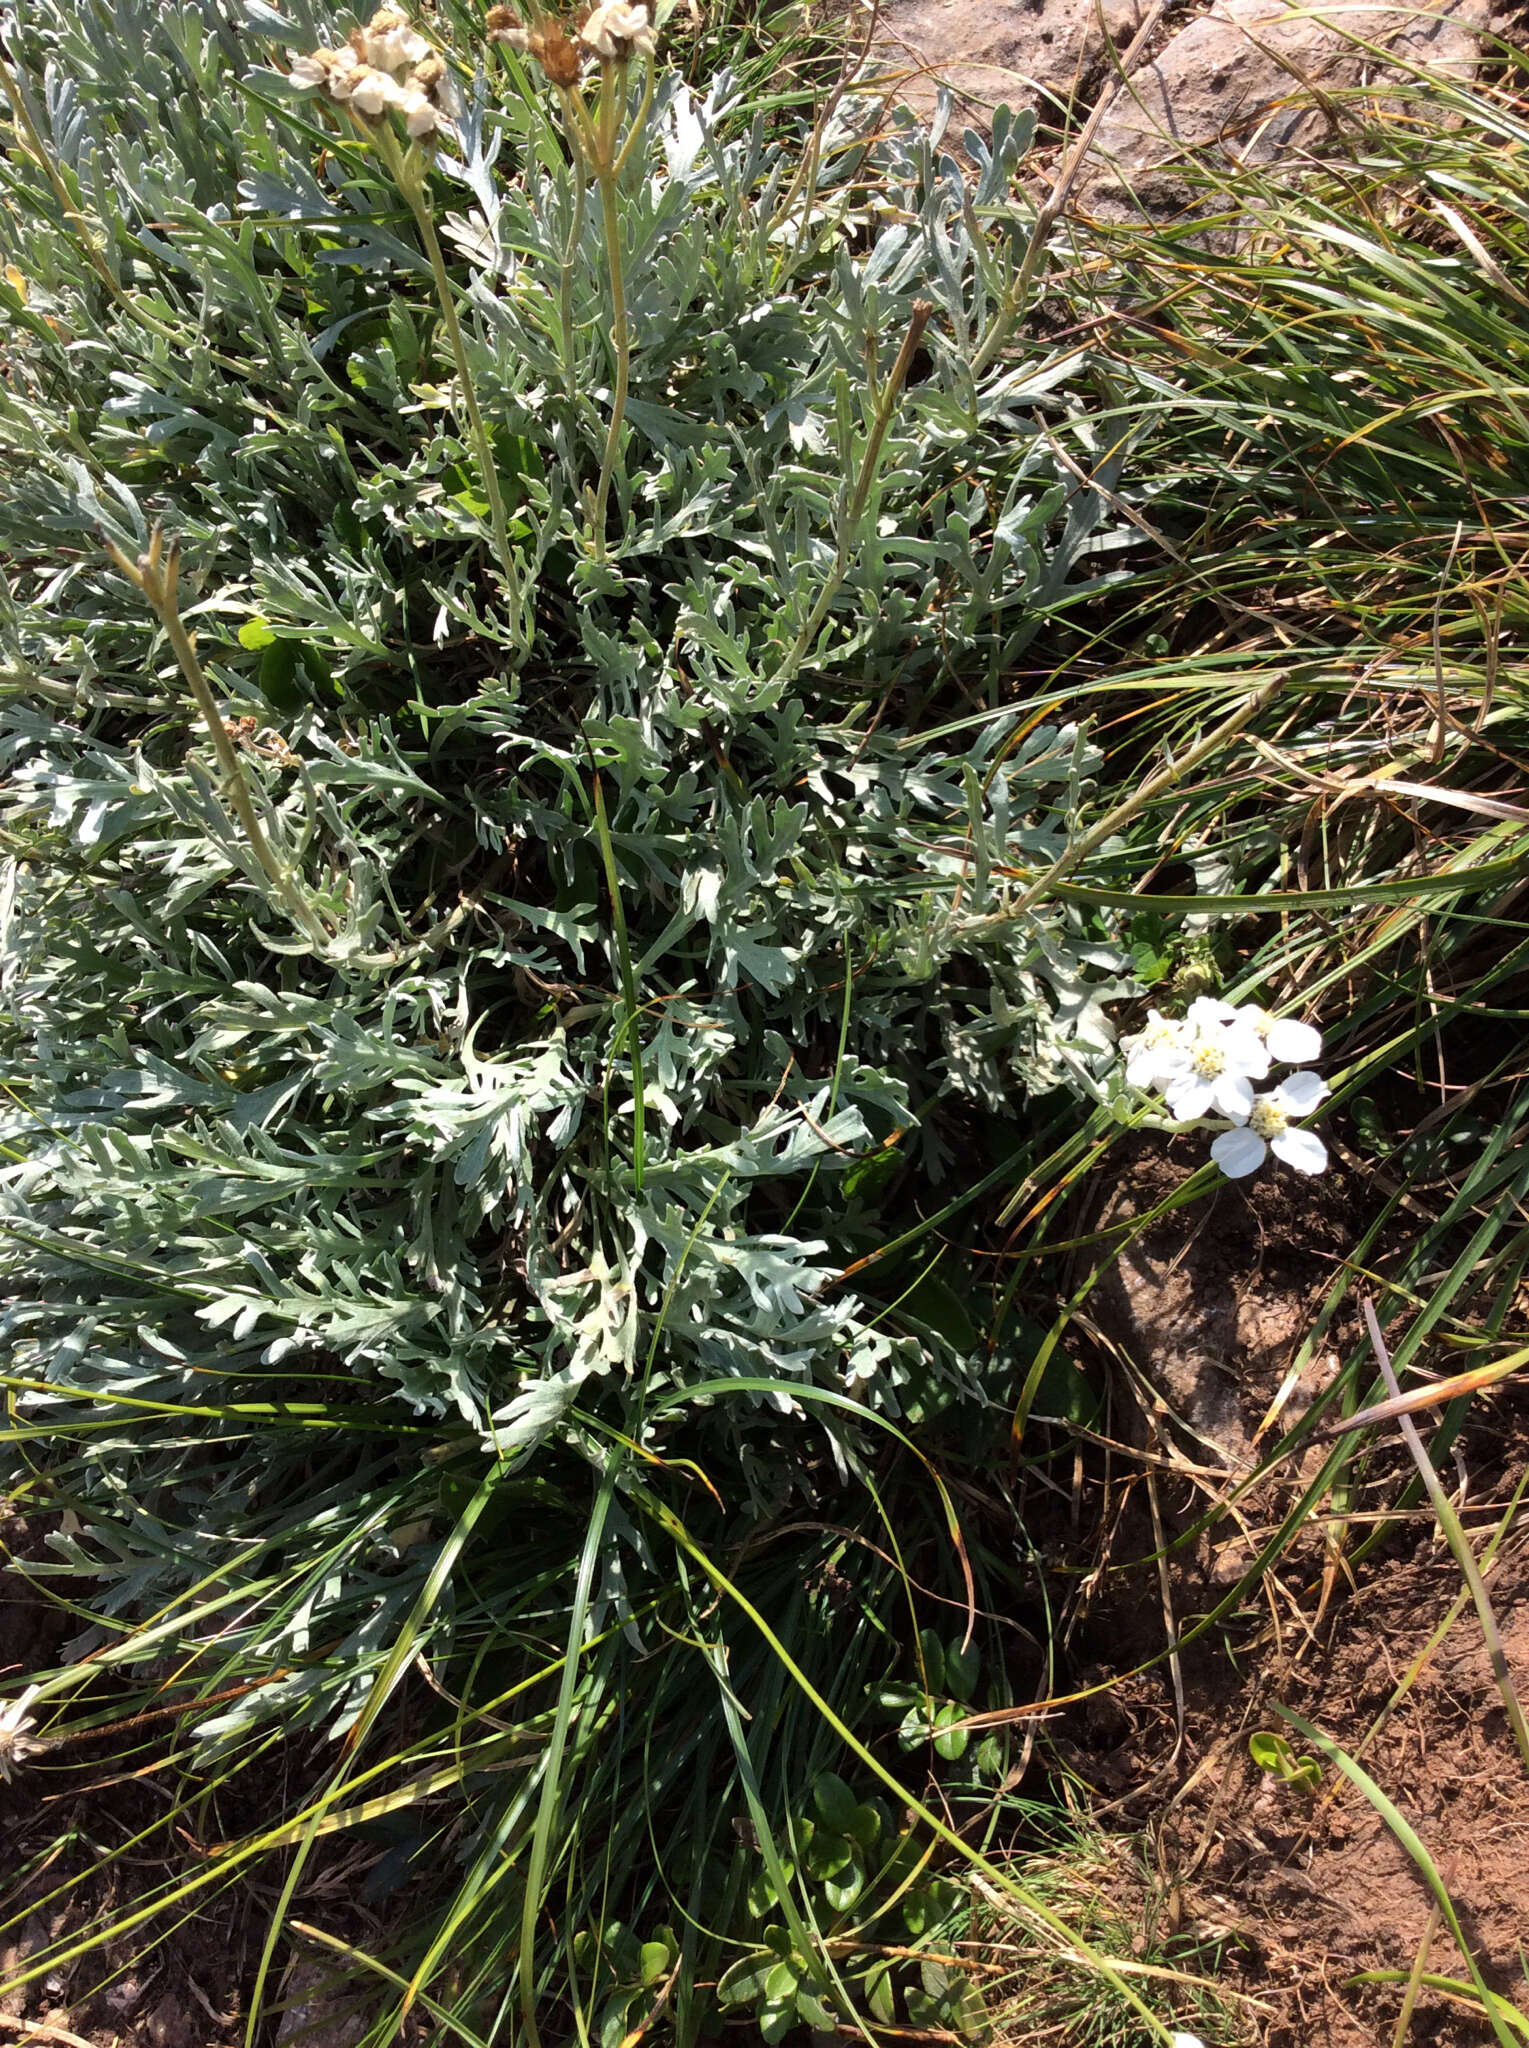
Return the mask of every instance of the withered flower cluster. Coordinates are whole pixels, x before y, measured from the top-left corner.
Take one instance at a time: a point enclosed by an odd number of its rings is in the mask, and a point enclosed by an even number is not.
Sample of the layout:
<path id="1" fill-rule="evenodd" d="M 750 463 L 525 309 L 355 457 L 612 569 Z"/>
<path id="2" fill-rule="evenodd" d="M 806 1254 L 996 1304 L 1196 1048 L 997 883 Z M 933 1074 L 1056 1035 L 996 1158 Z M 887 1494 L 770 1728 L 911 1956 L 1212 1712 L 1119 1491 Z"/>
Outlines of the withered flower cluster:
<path id="1" fill-rule="evenodd" d="M 495 5 L 489 9 L 485 23 L 488 39 L 534 57 L 554 86 L 573 87 L 588 63 L 628 62 L 633 56 L 652 57 L 657 41 L 648 8 L 638 0 L 603 0 L 574 23 L 571 30 L 551 18 L 528 23 L 510 5 Z"/>
<path id="2" fill-rule="evenodd" d="M 432 135 L 450 118 L 450 80 L 444 60 L 414 29 L 406 14 L 396 7 L 383 6 L 364 27 L 353 30 L 346 44 L 293 57 L 289 74 L 294 84 L 320 87 L 329 99 L 373 120 L 394 111 L 403 116 L 409 136 L 419 139 Z"/>

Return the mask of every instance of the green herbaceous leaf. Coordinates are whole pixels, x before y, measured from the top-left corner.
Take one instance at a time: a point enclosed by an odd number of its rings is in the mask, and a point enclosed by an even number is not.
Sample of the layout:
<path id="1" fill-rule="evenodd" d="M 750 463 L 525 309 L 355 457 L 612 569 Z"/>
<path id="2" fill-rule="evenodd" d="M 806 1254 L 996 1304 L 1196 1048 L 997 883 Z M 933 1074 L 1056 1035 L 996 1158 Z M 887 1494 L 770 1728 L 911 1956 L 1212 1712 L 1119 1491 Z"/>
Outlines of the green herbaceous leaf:
<path id="1" fill-rule="evenodd" d="M 853 1831 L 858 1811 L 858 1805 L 850 1789 L 841 1778 L 831 1772 L 823 1772 L 813 1783 L 813 1802 L 816 1813 L 824 1827 L 840 1835 L 848 1835 Z"/>

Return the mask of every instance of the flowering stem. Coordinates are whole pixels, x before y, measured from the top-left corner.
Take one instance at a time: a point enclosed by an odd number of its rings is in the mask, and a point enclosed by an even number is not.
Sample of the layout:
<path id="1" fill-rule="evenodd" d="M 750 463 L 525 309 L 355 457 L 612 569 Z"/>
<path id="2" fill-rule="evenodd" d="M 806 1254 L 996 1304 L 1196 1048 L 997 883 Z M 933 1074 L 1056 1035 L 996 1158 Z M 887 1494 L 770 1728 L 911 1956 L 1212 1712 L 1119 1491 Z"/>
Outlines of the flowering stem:
<path id="1" fill-rule="evenodd" d="M 578 385 L 573 326 L 573 274 L 583 236 L 586 205 L 587 175 L 581 150 L 575 145 L 573 166 L 575 185 L 573 218 L 561 268 L 559 299 L 560 323 L 560 340 L 571 407 L 577 405 Z"/>
<path id="2" fill-rule="evenodd" d="M 368 133 L 377 137 L 398 186 L 414 214 L 429 261 L 455 367 L 469 429 L 489 503 L 493 535 L 510 602 L 512 641 L 525 652 L 529 644 L 523 625 L 524 593 L 508 532 L 507 515 L 492 447 L 480 412 L 451 285 L 430 208 L 425 199 L 417 151 L 403 150 L 385 116 L 377 125 L 368 124 Z"/>
<path id="3" fill-rule="evenodd" d="M 644 132 L 654 90 L 655 69 L 650 61 L 646 70 L 642 96 L 625 141 L 612 167 L 612 176 L 619 178 Z"/>
<path id="4" fill-rule="evenodd" d="M 852 545 L 864 515 L 880 460 L 883 444 L 902 388 L 933 311 L 929 301 L 915 301 L 905 337 L 889 375 L 876 398 L 872 425 L 861 460 L 853 494 L 840 528 L 834 563 L 813 610 L 797 635 L 776 676 L 777 684 L 789 680 L 812 644 L 847 573 Z"/>
<path id="5" fill-rule="evenodd" d="M 599 480 L 590 511 L 590 539 L 596 561 L 606 560 L 605 529 L 609 494 L 624 418 L 629 383 L 630 339 L 625 297 L 615 173 L 610 167 L 597 167 L 612 297 L 612 342 L 615 359 L 612 407 Z"/>
<path id="6" fill-rule="evenodd" d="M 329 945 L 329 934 L 275 851 L 256 812 L 243 769 L 178 608 L 179 542 L 172 543 L 166 557 L 160 528 L 155 527 L 147 552 L 134 562 L 108 540 L 107 549 L 114 564 L 145 596 L 166 633 L 211 739 L 225 779 L 228 797 L 257 862 L 293 922 L 322 950 Z"/>

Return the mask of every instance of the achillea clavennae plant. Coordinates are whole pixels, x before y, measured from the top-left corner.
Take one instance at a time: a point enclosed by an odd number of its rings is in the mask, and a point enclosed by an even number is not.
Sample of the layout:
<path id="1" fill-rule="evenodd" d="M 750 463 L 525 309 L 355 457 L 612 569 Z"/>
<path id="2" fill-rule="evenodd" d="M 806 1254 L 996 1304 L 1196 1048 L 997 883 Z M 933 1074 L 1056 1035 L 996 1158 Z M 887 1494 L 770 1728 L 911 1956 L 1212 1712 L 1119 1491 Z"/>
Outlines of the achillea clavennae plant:
<path id="1" fill-rule="evenodd" d="M 481 65 L 394 12 L 265 69 L 189 11 L 147 7 L 98 47 L 61 0 L 38 0 L 12 38 L 19 122 L 0 255 L 11 326 L 0 410 L 0 644 L 0 1024 L 15 1085 L 0 1116 L 0 1275 L 16 1482 L 43 1459 L 82 1520 L 57 1540 L 115 1632 L 99 1666 L 127 1684 L 156 1643 L 174 1648 L 182 1765 L 342 1734 L 321 1826 L 294 1800 L 263 1840 L 284 1851 L 354 1820 L 346 1773 L 377 1770 L 378 1717 L 419 1661 L 462 1705 L 460 1851 L 539 1910 L 555 1880 L 586 1908 L 568 1773 L 593 1769 L 615 1841 L 702 1786 L 742 1814 L 725 1715 L 768 1683 L 729 1620 L 678 1608 L 677 1515 L 722 1516 L 726 1543 L 791 1493 L 853 1488 L 890 1431 L 985 1393 L 991 1361 L 854 1267 L 970 1180 L 973 1130 L 994 1176 L 1031 1141 L 1026 1095 L 1097 1081 L 1112 1057 L 1103 1008 L 1133 986 L 1110 924 L 1025 888 L 1065 859 L 1100 762 L 1086 731 L 1016 701 L 1012 679 L 1036 633 L 1093 587 L 1088 548 L 1110 506 L 1074 488 L 1047 435 L 1088 431 L 1072 343 L 979 367 L 1009 279 L 1008 209 L 1027 129 L 1000 117 L 968 189 L 912 130 L 872 139 L 845 98 L 816 139 L 818 174 L 795 179 L 800 140 L 720 70 L 700 99 L 655 60 L 643 10 L 613 5 Z M 702 1709 L 638 1804 L 623 1800 L 646 1717 Z M 713 1885 L 710 1827 L 675 1827 L 685 1897 Z M 499 1771 L 506 1716 L 523 1700 L 537 1777 Z M 432 1983 L 456 1951 L 447 1908 L 411 1962 Z M 774 1612 L 803 1585 L 769 1561 L 750 1582 Z M 487 1579 L 457 1576 L 471 1535 L 494 1525 Z M 202 91 L 170 105 L 147 82 L 189 73 Z M 548 1743 L 547 1673 L 569 1696 Z M 398 1782 L 437 1785 L 434 1753 Z"/>
<path id="2" fill-rule="evenodd" d="M 1130 1089 L 1161 1094 L 1172 1119 L 1193 1124 L 1212 1114 L 1230 1124 L 1213 1139 L 1210 1157 L 1232 1179 L 1255 1173 L 1270 1154 L 1304 1175 L 1324 1172 L 1329 1161 L 1326 1146 L 1314 1133 L 1294 1127 L 1295 1120 L 1311 1114 L 1330 1093 L 1326 1083 L 1308 1069 L 1292 1073 L 1272 1090 L 1258 1094 L 1252 1084 L 1267 1079 L 1272 1064 L 1305 1062 L 1320 1056 L 1323 1038 L 1314 1026 L 1296 1019 L 1275 1017 L 1257 1004 L 1234 1005 L 1208 997 L 1197 997 L 1182 1020 L 1168 1019 L 1151 1009 L 1142 1031 L 1122 1041 L 1125 1080 Z"/>

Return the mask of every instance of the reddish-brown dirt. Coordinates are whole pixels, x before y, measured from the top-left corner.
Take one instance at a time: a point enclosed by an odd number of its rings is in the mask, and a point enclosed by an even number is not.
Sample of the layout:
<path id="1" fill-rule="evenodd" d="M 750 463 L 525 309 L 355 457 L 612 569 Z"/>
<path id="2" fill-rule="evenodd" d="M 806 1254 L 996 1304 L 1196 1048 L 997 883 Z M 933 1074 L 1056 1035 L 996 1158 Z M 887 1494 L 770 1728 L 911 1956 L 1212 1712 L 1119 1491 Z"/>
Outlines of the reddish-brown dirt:
<path id="1" fill-rule="evenodd" d="M 1325 1761 L 1316 1794 L 1289 1787 L 1254 1766 L 1248 1737 L 1282 1729 L 1299 1756 L 1311 1746 L 1277 1717 L 1275 1702 L 1299 1713 L 1361 1764 L 1419 1837 L 1445 1879 L 1486 1984 L 1529 2015 L 1529 1790 L 1473 1606 L 1423 1655 L 1462 1590 L 1462 1577 L 1425 1503 L 1396 1508 L 1410 1469 L 1391 1426 L 1350 1473 L 1356 1489 L 1340 1517 L 1330 1496 L 1257 1591 L 1181 1653 L 1182 1739 L 1169 1666 L 1123 1675 L 1163 1651 L 1169 1609 L 1181 1635 L 1226 1597 L 1330 1448 L 1313 1449 L 1252 1487 L 1229 1517 L 1157 1568 L 1144 1474 L 1152 1469 L 1164 1534 L 1180 1535 L 1274 1443 L 1337 1369 L 1358 1333 L 1356 1308 L 1335 1314 L 1303 1372 L 1291 1370 L 1374 1196 L 1359 1204 L 1340 1169 L 1318 1185 L 1274 1175 L 1162 1220 L 1094 1293 L 1091 1335 L 1118 1388 L 1113 1427 L 1160 1462 L 1096 1476 L 1094 1530 L 1075 1552 L 1081 1577 L 1104 1550 L 1109 1565 L 1073 1623 L 1082 1682 L 1123 1674 L 1111 1693 L 1071 1709 L 1058 1729 L 1058 1761 L 1091 1789 L 1095 1818 L 1145 1840 L 1155 1880 L 1143 1910 L 1177 1931 L 1181 1955 L 1221 1943 L 1226 1985 L 1249 1996 L 1242 2039 L 1269 2048 L 1390 2048 L 1406 1987 L 1353 1981 L 1368 1972 L 1410 1972 L 1426 1944 L 1427 1973 L 1461 1981 L 1469 1976 L 1415 1862 L 1371 1802 Z M 1529 1394 L 1508 1390 L 1477 1400 L 1443 1472 L 1479 1555 L 1529 1462 Z M 1512 1527 L 1489 1580 L 1507 1664 L 1520 1697 L 1529 1700 L 1529 1534 Z M 1425 1984 L 1406 2039 L 1416 2048 L 1477 2048 L 1495 2038 L 1477 2007 Z M 1101 1222 L 1143 1214 L 1181 1177 L 1177 1167 L 1146 1149 L 1110 1198 Z M 1259 1425 L 1283 1389 L 1282 1422 L 1255 1447 Z M 1384 1521 L 1383 1536 L 1352 1568 L 1347 1561 Z M 1389 1248 L 1378 1246 L 1365 1263 L 1386 1270 Z"/>

